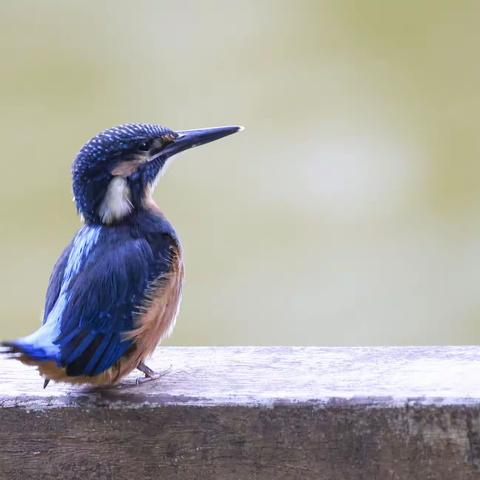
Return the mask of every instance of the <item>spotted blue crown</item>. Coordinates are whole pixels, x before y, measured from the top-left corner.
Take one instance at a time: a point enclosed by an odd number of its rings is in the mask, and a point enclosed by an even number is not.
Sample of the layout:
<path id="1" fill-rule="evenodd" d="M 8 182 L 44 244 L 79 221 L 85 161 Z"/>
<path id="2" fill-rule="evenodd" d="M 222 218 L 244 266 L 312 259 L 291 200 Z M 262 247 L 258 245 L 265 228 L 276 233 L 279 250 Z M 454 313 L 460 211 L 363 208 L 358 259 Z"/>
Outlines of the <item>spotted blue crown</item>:
<path id="1" fill-rule="evenodd" d="M 96 135 L 81 148 L 73 163 L 72 169 L 74 198 L 78 209 L 88 221 L 95 216 L 94 206 L 98 203 L 97 195 L 104 192 L 105 185 L 110 179 L 108 171 L 108 166 L 120 157 L 133 150 L 145 140 L 161 137 L 166 134 L 173 133 L 170 129 L 159 125 L 137 123 L 139 124 L 124 124 L 110 128 Z"/>

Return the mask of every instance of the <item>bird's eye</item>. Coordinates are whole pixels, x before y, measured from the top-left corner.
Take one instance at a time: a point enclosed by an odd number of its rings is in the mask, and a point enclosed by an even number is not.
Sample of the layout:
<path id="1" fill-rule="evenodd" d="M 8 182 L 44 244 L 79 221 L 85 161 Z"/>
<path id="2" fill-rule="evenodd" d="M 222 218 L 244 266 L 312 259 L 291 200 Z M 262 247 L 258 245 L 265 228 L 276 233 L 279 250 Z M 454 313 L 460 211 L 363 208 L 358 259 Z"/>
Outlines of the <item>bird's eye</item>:
<path id="1" fill-rule="evenodd" d="M 143 151 L 149 151 L 151 146 L 151 142 L 150 141 L 146 141 L 141 143 L 138 145 L 138 150 Z"/>

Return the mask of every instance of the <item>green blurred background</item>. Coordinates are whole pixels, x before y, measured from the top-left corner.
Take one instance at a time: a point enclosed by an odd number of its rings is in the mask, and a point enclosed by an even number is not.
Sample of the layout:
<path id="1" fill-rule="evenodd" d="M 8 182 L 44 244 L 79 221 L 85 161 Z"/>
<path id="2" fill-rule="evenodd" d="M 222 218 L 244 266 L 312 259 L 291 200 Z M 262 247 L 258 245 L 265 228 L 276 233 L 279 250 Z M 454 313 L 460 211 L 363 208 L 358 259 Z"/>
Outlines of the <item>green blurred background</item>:
<path id="1" fill-rule="evenodd" d="M 328 345 L 480 343 L 480 132 L 479 1 L 220 1 L 0 1 L 0 121 L 2 186 L 0 190 L 1 234 L 1 269 L 0 338 L 26 334 L 39 324 L 45 288 L 54 261 L 80 224 L 71 199 L 70 164 L 80 146 L 99 130 L 124 122 L 156 122 L 180 129 L 243 123 L 246 132 L 180 156 L 160 183 L 155 197 L 184 240 L 187 274 L 183 307 L 170 344 L 293 344 Z"/>

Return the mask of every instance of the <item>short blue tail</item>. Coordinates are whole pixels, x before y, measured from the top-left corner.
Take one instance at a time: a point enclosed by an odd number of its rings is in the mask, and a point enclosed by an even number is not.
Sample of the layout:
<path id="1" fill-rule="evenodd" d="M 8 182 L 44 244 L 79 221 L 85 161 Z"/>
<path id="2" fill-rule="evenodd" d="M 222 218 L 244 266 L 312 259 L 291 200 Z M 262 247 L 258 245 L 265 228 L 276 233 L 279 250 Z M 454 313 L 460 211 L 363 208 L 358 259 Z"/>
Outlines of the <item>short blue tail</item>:
<path id="1" fill-rule="evenodd" d="M 22 354 L 26 355 L 30 359 L 36 361 L 54 361 L 58 362 L 57 355 L 53 352 L 48 350 L 44 347 L 22 341 L 22 339 L 17 340 L 1 342 L 0 346 L 5 347 L 0 353 L 13 355 L 18 354 Z"/>

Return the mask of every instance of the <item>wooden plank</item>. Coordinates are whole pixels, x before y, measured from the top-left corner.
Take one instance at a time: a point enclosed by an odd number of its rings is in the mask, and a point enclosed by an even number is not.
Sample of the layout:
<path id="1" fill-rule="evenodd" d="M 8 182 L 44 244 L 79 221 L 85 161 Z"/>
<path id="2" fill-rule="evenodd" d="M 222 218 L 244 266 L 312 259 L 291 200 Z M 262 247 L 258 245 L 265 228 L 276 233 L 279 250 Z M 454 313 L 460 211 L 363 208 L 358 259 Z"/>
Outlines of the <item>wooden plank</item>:
<path id="1" fill-rule="evenodd" d="M 133 478 L 304 479 L 436 479 L 480 479 L 480 347 L 342 348 L 287 347 L 163 347 L 158 349 L 149 366 L 166 373 L 157 381 L 137 386 L 133 374 L 118 386 L 106 390 L 53 384 L 43 391 L 41 380 L 34 370 L 13 361 L 0 360 L 0 478 L 129 479 Z"/>

